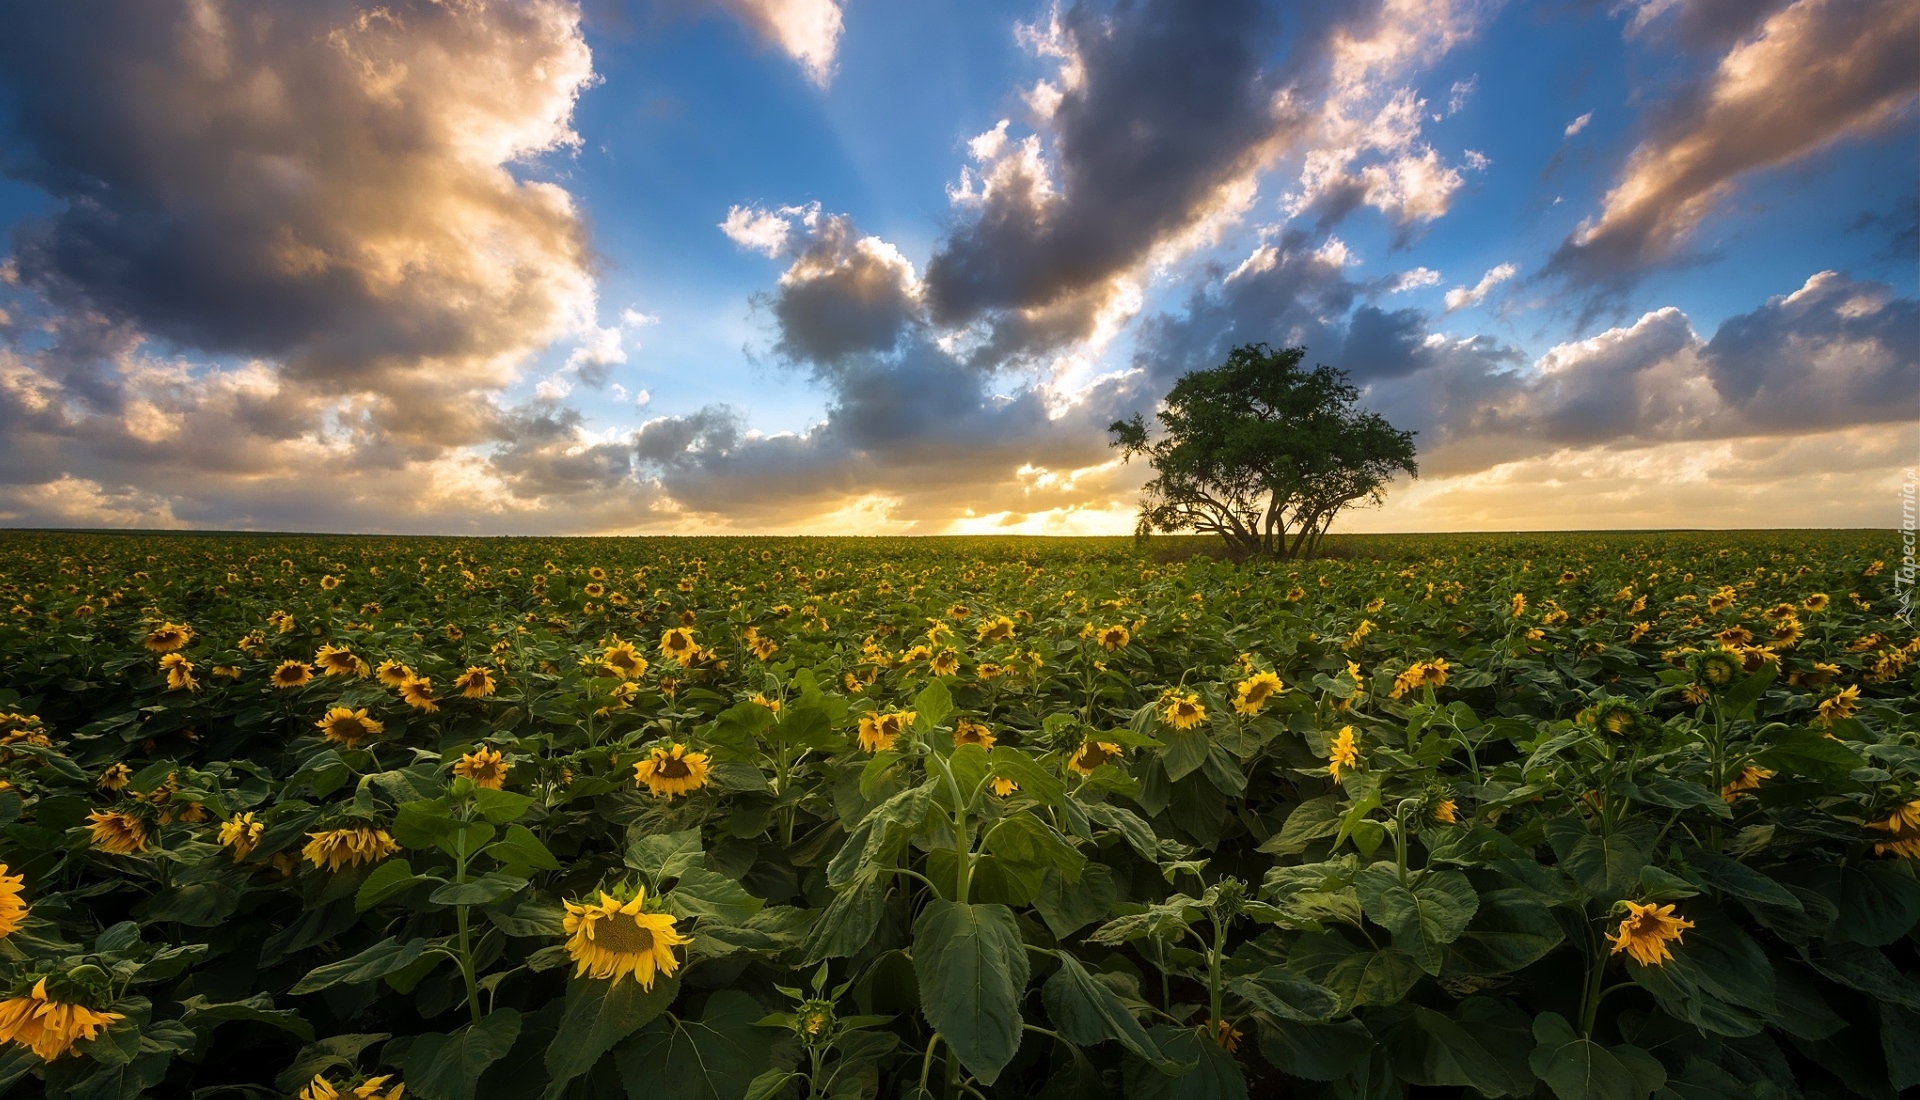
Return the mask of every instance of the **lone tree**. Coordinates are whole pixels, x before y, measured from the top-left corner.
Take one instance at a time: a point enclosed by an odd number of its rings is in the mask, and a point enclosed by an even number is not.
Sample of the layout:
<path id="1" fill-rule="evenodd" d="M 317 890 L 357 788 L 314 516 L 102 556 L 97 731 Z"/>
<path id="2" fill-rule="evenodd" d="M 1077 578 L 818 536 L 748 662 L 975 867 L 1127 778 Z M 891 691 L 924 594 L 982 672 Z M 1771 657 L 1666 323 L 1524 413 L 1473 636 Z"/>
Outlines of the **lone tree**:
<path id="1" fill-rule="evenodd" d="M 1144 488 L 1137 533 L 1199 531 L 1221 534 L 1234 556 L 1264 555 L 1289 558 L 1311 555 L 1339 512 L 1355 502 L 1380 503 L 1390 480 L 1400 471 L 1417 477 L 1413 433 L 1394 429 L 1382 416 L 1357 407 L 1358 391 L 1342 371 L 1325 365 L 1303 370 L 1304 347 L 1275 350 L 1263 343 L 1236 347 L 1219 367 L 1184 374 L 1174 385 L 1156 419 L 1163 430 L 1156 441 L 1139 415 L 1110 425 L 1111 442 L 1128 458 L 1145 455 L 1157 474 Z"/>

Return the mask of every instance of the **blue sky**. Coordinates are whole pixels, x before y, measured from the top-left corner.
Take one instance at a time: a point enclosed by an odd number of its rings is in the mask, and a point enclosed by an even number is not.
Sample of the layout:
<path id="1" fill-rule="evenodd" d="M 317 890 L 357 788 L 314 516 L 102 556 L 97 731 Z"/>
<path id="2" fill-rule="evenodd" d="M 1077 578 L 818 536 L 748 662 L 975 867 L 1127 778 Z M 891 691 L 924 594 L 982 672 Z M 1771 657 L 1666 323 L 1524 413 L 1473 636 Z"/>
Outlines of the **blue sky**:
<path id="1" fill-rule="evenodd" d="M 0 524 L 432 531 L 1127 531 L 1141 470 L 1112 461 L 1102 430 L 1238 342 L 1296 343 L 1355 377 L 1371 406 L 1419 433 L 1424 476 L 1347 525 L 1355 529 L 1892 524 L 1901 473 L 1920 458 L 1920 288 L 1914 231 L 1919 152 L 1910 4 L 1864 0 L 1623 0 L 1619 3 L 1363 0 L 1327 5 L 679 0 L 262 4 L 82 0 L 59 12 L 0 16 L 0 172 Z"/>

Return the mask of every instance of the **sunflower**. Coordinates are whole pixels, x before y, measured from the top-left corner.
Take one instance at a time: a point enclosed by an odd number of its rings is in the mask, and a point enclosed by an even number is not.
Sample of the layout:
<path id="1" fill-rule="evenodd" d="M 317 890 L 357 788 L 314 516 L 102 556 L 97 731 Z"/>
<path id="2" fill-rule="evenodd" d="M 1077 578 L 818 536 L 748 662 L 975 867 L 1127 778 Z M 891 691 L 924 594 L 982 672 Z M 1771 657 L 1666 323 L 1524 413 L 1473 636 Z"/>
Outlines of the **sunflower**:
<path id="1" fill-rule="evenodd" d="M 495 687 L 490 670 L 482 666 L 470 666 L 464 673 L 454 679 L 453 686 L 459 690 L 464 698 L 479 699 L 495 694 Z"/>
<path id="2" fill-rule="evenodd" d="M 1004 798 L 1019 790 L 1017 782 L 1005 776 L 994 776 L 989 783 L 994 794 L 999 797 Z"/>
<path id="3" fill-rule="evenodd" d="M 336 872 L 344 867 L 377 862 L 398 851 L 399 847 L 386 831 L 361 826 L 309 833 L 309 842 L 302 850 L 302 856 L 317 867 Z"/>
<path id="4" fill-rule="evenodd" d="M 345 706 L 334 706 L 314 725 L 322 730 L 326 740 L 339 743 L 350 749 L 357 748 L 361 742 L 379 736 L 384 730 L 384 724 L 368 716 L 368 711 L 364 708 L 356 710 Z"/>
<path id="5" fill-rule="evenodd" d="M 748 701 L 769 711 L 776 714 L 783 708 L 780 700 L 768 698 L 764 693 L 756 692 Z"/>
<path id="6" fill-rule="evenodd" d="M 1449 825 L 1457 823 L 1457 803 L 1451 798 L 1442 798 L 1433 805 L 1430 814 L 1431 821 L 1437 824 L 1445 824 Z"/>
<path id="7" fill-rule="evenodd" d="M 433 689 L 429 678 L 415 676 L 406 681 L 398 688 L 403 700 L 408 706 L 426 713 L 435 713 L 439 709 L 433 697 Z"/>
<path id="8" fill-rule="evenodd" d="M 1639 709 L 1627 701 L 1615 699 L 1605 701 L 1596 706 L 1591 713 L 1592 722 L 1595 728 L 1616 738 L 1629 738 L 1642 731 L 1647 723 Z"/>
<path id="9" fill-rule="evenodd" d="M 1236 685 L 1236 697 L 1233 702 L 1233 709 L 1244 717 L 1257 715 L 1267 700 L 1284 689 L 1284 685 L 1278 676 L 1271 672 L 1259 672 Z"/>
<path id="10" fill-rule="evenodd" d="M 386 1089 L 386 1084 L 394 1075 L 386 1074 L 371 1078 L 354 1088 L 351 1095 L 357 1100 L 402 1100 L 405 1092 L 405 1084 L 396 1084 L 390 1089 Z"/>
<path id="11" fill-rule="evenodd" d="M 1884 855 L 1890 852 L 1912 859 L 1920 859 L 1920 800 L 1912 800 L 1895 809 L 1885 820 L 1869 823 L 1868 828 L 1891 834 L 1889 841 L 1875 843 L 1875 855 Z"/>
<path id="12" fill-rule="evenodd" d="M 270 678 L 274 686 L 279 689 L 288 689 L 302 687 L 311 682 L 313 670 L 309 664 L 295 660 L 286 660 L 276 667 Z"/>
<path id="13" fill-rule="evenodd" d="M 297 1100 L 339 1100 L 339 1092 L 324 1075 L 316 1074 L 313 1078 L 297 1095 Z"/>
<path id="14" fill-rule="evenodd" d="M 763 636 L 756 636 L 749 640 L 749 649 L 756 658 L 763 661 L 770 660 L 779 649 L 779 645 L 770 638 Z"/>
<path id="15" fill-rule="evenodd" d="M 929 662 L 929 668 L 935 675 L 944 677 L 953 675 L 959 670 L 960 660 L 958 654 L 953 650 L 948 648 L 941 650 L 932 656 Z"/>
<path id="16" fill-rule="evenodd" d="M 957 722 L 953 738 L 955 748 L 970 744 L 977 745 L 983 749 L 991 749 L 997 740 L 987 726 L 967 719 L 962 719 Z"/>
<path id="17" fill-rule="evenodd" d="M 1205 707 L 1199 702 L 1197 694 L 1172 692 L 1163 697 L 1162 717 L 1169 724 L 1180 730 L 1190 729 L 1201 723 L 1206 717 Z"/>
<path id="18" fill-rule="evenodd" d="M 374 671 L 375 678 L 382 684 L 390 688 L 399 688 L 409 679 L 414 677 L 413 670 L 407 665 L 395 659 L 388 659 L 381 662 Z"/>
<path id="19" fill-rule="evenodd" d="M 576 962 L 576 975 L 617 982 L 630 973 L 643 990 L 651 990 L 657 975 L 670 978 L 680 965 L 672 949 L 692 941 L 674 930 L 675 917 L 666 913 L 645 911 L 645 891 L 643 887 L 625 905 L 602 889 L 598 901 L 585 903 L 565 902 L 564 932 L 569 936 L 566 946 L 570 958 Z"/>
<path id="20" fill-rule="evenodd" d="M 316 653 L 314 662 L 328 677 L 343 676 L 351 676 L 360 677 L 368 674 L 369 668 L 366 662 L 344 646 L 323 645 Z"/>
<path id="21" fill-rule="evenodd" d="M 126 855 L 146 851 L 147 824 L 138 817 L 119 811 L 91 811 L 88 816 L 92 841 L 95 847 L 112 854 Z"/>
<path id="22" fill-rule="evenodd" d="M 915 712 L 901 711 L 878 714 L 869 713 L 861 716 L 858 729 L 858 739 L 862 749 L 867 752 L 874 753 L 891 749 L 900 735 L 915 719 Z"/>
<path id="23" fill-rule="evenodd" d="M 1244 1036 L 1243 1032 L 1224 1019 L 1216 1019 L 1208 1030 L 1211 1037 L 1216 1045 L 1230 1054 L 1237 1052 L 1240 1043 Z"/>
<path id="24" fill-rule="evenodd" d="M 1120 746 L 1113 743 L 1087 740 L 1081 744 L 1070 759 L 1069 766 L 1075 771 L 1083 775 L 1090 775 L 1099 767 L 1119 758 L 1124 753 Z"/>
<path id="25" fill-rule="evenodd" d="M 191 642 L 195 632 L 190 626 L 168 622 L 163 622 L 145 635 L 142 643 L 146 649 L 157 654 L 164 654 L 173 652 L 183 648 Z"/>
<path id="26" fill-rule="evenodd" d="M 1818 612 L 1826 610 L 1830 603 L 1830 598 L 1828 594 L 1823 592 L 1817 592 L 1807 596 L 1803 602 L 1803 607 L 1810 612 Z"/>
<path id="27" fill-rule="evenodd" d="M 654 796 L 671 798 L 690 793 L 707 785 L 710 765 L 708 755 L 698 752 L 689 752 L 684 744 L 674 743 L 669 748 L 654 747 L 647 757 L 634 764 L 636 785 L 645 785 Z"/>
<path id="28" fill-rule="evenodd" d="M 97 786 L 101 789 L 115 792 L 125 789 L 130 782 L 133 774 L 129 766 L 124 763 L 115 763 L 104 770 L 97 782 Z"/>
<path id="29" fill-rule="evenodd" d="M 1003 615 L 998 615 L 990 619 L 983 621 L 977 629 L 977 637 L 984 642 L 997 642 L 1009 640 L 1014 636 L 1015 626 L 1012 620 Z"/>
<path id="30" fill-rule="evenodd" d="M 184 655 L 176 652 L 164 654 L 159 661 L 159 668 L 167 677 L 168 690 L 173 691 L 185 690 L 190 691 L 197 690 L 198 684 L 192 674 L 194 666 Z"/>
<path id="31" fill-rule="evenodd" d="M 124 1018 L 123 1014 L 97 1011 L 78 1004 L 55 1001 L 48 996 L 45 977 L 40 977 L 28 995 L 11 998 L 0 1003 L 0 1042 L 16 1042 L 27 1047 L 44 1062 L 51 1062 L 65 1055 L 76 1053 L 74 1046 L 77 1041 L 94 1039 L 100 1029 Z"/>
<path id="32" fill-rule="evenodd" d="M 24 890 L 24 875 L 7 875 L 8 866 L 0 862 L 0 938 L 9 935 L 20 927 L 28 913 L 29 907 L 21 900 Z"/>
<path id="33" fill-rule="evenodd" d="M 1126 626 L 1117 624 L 1096 629 L 1094 636 L 1096 641 L 1104 650 L 1115 651 L 1126 648 L 1130 641 L 1130 632 Z"/>
<path id="34" fill-rule="evenodd" d="M 505 761 L 502 754 L 484 745 L 476 748 L 473 752 L 462 755 L 452 768 L 453 774 L 471 780 L 476 786 L 497 791 L 503 788 L 505 778 L 512 765 Z"/>
<path id="35" fill-rule="evenodd" d="M 1338 784 L 1343 769 L 1353 769 L 1357 767 L 1359 760 L 1358 744 L 1353 727 L 1349 725 L 1341 727 L 1330 749 L 1329 772 L 1334 781 Z"/>
<path id="36" fill-rule="evenodd" d="M 649 663 L 642 657 L 631 643 L 615 637 L 611 643 L 602 650 L 602 664 L 624 679 L 636 679 L 645 674 Z"/>
<path id="37" fill-rule="evenodd" d="M 1859 685 L 1853 685 L 1827 697 L 1818 704 L 1815 724 L 1825 727 L 1831 725 L 1833 721 L 1850 718 L 1857 710 L 1859 693 Z"/>
<path id="38" fill-rule="evenodd" d="M 1629 915 L 1622 920 L 1617 933 L 1609 933 L 1607 939 L 1612 945 L 1611 955 L 1624 951 L 1644 966 L 1660 965 L 1672 958 L 1667 942 L 1680 942 L 1684 929 L 1695 927 L 1692 922 L 1674 916 L 1675 906 L 1625 902 Z"/>
<path id="39" fill-rule="evenodd" d="M 1774 772 L 1753 764 L 1747 764 L 1739 776 L 1730 781 L 1721 789 L 1721 796 L 1726 803 L 1730 804 L 1734 802 L 1741 792 L 1757 789 L 1762 780 L 1773 777 Z"/>
<path id="40" fill-rule="evenodd" d="M 1695 654 L 1690 663 L 1697 681 L 1714 690 L 1723 689 L 1730 686 L 1742 673 L 1741 662 L 1733 655 L 1723 650 L 1712 650 Z"/>
<path id="41" fill-rule="evenodd" d="M 668 629 L 663 635 L 659 644 L 661 653 L 667 658 L 685 666 L 697 660 L 700 650 L 690 627 L 681 626 Z"/>
<path id="42" fill-rule="evenodd" d="M 1525 595 L 1521 593 L 1513 593 L 1510 603 L 1512 618 L 1519 618 L 1524 615 L 1527 608 L 1527 601 Z"/>
<path id="43" fill-rule="evenodd" d="M 234 862 L 241 862 L 254 850 L 265 830 L 265 824 L 257 821 L 253 813 L 248 812 L 235 815 L 221 825 L 218 834 L 218 843 L 232 849 Z"/>

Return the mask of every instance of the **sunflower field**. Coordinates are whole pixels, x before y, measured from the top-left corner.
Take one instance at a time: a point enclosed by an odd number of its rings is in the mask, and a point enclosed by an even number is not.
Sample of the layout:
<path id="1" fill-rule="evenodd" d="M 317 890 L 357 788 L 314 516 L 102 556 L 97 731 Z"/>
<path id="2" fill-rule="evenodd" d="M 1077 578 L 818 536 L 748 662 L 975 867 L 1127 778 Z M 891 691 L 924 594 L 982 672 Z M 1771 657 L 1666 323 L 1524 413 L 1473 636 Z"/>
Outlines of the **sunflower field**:
<path id="1" fill-rule="evenodd" d="M 754 1100 L 1488 1096 L 1599 1100 L 1893 1097 L 1920 1084 L 1920 640 L 1896 614 L 1895 539 L 1880 532 L 1352 537 L 1315 562 L 1228 565 L 1179 540 L 863 539 L 467 539 L 12 533 L 0 539 L 0 1095 L 30 1097 Z"/>

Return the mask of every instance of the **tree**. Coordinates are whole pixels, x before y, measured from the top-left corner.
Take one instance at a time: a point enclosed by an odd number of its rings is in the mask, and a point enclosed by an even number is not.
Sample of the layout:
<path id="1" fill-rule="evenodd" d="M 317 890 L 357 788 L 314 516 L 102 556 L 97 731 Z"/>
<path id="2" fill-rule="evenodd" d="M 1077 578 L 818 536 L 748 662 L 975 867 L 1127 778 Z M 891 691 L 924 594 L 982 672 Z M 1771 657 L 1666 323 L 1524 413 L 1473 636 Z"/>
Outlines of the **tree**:
<path id="1" fill-rule="evenodd" d="M 1138 533 L 1200 531 L 1221 534 L 1236 557 L 1258 554 L 1286 558 L 1311 555 L 1339 512 L 1356 503 L 1380 503 L 1390 482 L 1400 471 L 1417 477 L 1413 433 L 1394 429 L 1382 416 L 1358 407 L 1359 394 L 1342 370 L 1322 365 L 1309 370 L 1300 367 L 1306 348 L 1272 349 L 1264 343 L 1236 347 L 1219 367 L 1187 373 L 1176 382 L 1156 418 L 1163 431 L 1153 440 L 1141 416 L 1111 424 L 1109 432 L 1124 458 L 1146 455 L 1157 475 L 1143 488 Z"/>

